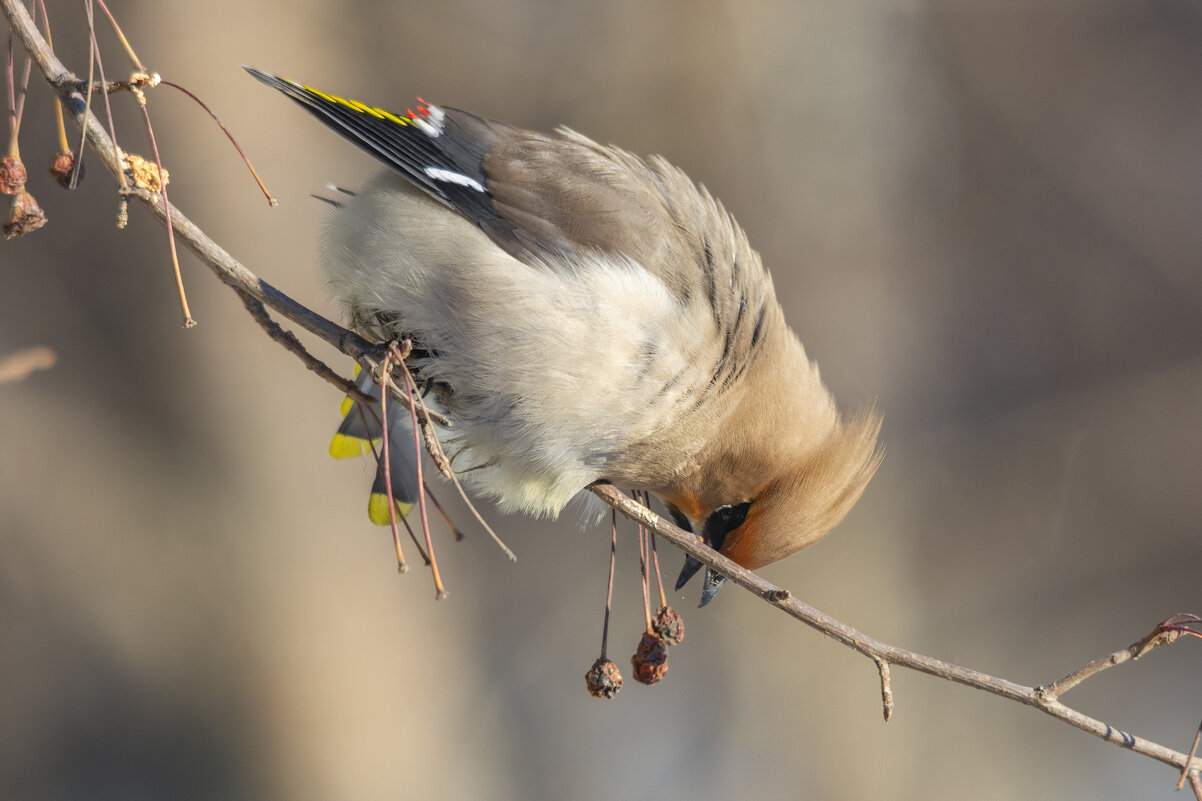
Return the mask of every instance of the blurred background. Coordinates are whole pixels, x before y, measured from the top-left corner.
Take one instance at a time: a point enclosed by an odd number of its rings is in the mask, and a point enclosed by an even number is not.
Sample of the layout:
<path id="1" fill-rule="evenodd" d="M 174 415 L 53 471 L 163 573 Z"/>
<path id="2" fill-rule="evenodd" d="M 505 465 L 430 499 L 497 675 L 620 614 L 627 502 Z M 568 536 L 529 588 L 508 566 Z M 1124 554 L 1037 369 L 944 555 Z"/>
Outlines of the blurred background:
<path id="1" fill-rule="evenodd" d="M 143 62 L 206 99 L 234 132 L 281 203 L 269 210 L 218 129 L 182 95 L 161 87 L 150 104 L 174 202 L 262 278 L 333 316 L 314 261 L 326 207 L 308 197 L 330 182 L 356 187 L 376 165 L 238 68 L 247 63 L 389 108 L 404 109 L 415 95 L 535 129 L 564 123 L 603 142 L 666 156 L 724 200 L 773 271 L 785 312 L 845 408 L 874 401 L 885 416 L 886 462 L 861 502 L 829 539 L 763 573 L 812 604 L 878 638 L 1027 684 L 1045 683 L 1139 638 L 1172 612 L 1202 612 L 1202 102 L 1202 4 L 1172 0 L 952 2 L 600 2 L 112 2 Z M 520 559 L 510 565 L 442 488 L 469 540 L 435 532 L 450 599 L 436 604 L 426 572 L 397 576 L 388 535 L 364 515 L 372 467 L 326 456 L 341 397 L 260 332 L 235 296 L 185 253 L 183 269 L 198 328 L 182 331 L 163 229 L 135 205 L 127 231 L 114 231 L 115 185 L 98 165 L 75 196 L 57 189 L 40 169 L 54 148 L 47 91 L 35 76 L 21 148 L 49 225 L 0 249 L 0 354 L 39 343 L 59 351 L 57 368 L 0 388 L 0 793 L 13 799 L 611 799 L 615 798 L 1174 799 L 1175 772 L 1012 703 L 908 671 L 895 671 L 896 716 L 883 726 L 875 666 L 732 587 L 699 612 L 696 586 L 671 598 L 689 627 L 662 685 L 628 686 L 609 704 L 588 697 L 582 677 L 599 650 L 609 531 L 488 514 Z M 1118 727 L 1185 751 L 1202 714 L 1202 641 L 1188 640 L 1096 677 L 1064 700 Z M 611 654 L 625 670 L 642 626 L 633 525 L 622 526 Z M 57 48 L 69 67 L 87 73 L 81 5 L 49 2 Z M 113 98 L 122 146 L 150 157 L 140 118 L 126 96 Z M 108 29 L 100 28 L 109 78 L 130 69 Z M 314 342 L 314 352 L 343 368 L 348 362 Z M 673 577 L 681 556 L 660 549 Z"/>

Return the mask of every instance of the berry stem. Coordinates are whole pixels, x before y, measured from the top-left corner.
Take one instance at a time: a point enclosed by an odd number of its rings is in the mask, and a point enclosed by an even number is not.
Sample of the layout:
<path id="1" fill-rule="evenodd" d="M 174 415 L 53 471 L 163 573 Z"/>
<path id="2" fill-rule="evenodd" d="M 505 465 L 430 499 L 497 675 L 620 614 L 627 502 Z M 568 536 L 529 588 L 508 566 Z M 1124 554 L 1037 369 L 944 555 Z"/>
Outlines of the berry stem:
<path id="1" fill-rule="evenodd" d="M 616 554 L 616 540 L 617 534 L 616 525 L 617 510 L 611 510 L 611 548 L 608 580 L 601 647 L 600 660 L 607 660 L 607 650 L 608 632 L 611 614 L 612 594 L 615 570 Z"/>
<path id="2" fill-rule="evenodd" d="M 401 367 L 405 381 L 405 389 L 410 401 L 409 408 L 412 422 L 418 491 L 418 502 L 422 527 L 436 593 L 436 600 L 445 599 L 448 594 L 442 582 L 438 568 L 429 528 L 427 507 L 425 494 L 421 490 L 424 485 L 422 458 L 422 444 L 419 435 L 419 425 L 417 415 L 417 399 L 413 380 L 404 362 L 404 357 L 394 344 L 389 350 Z"/>
<path id="3" fill-rule="evenodd" d="M 396 512 L 390 466 L 390 442 L 387 409 L 388 388 L 390 381 L 389 371 L 391 354 L 388 354 L 384 359 L 380 377 L 381 388 L 380 399 L 380 410 L 382 434 L 381 443 L 386 499 L 388 506 L 390 527 L 397 557 L 398 572 L 403 573 L 408 572 L 408 566 L 404 559 L 396 517 Z"/>

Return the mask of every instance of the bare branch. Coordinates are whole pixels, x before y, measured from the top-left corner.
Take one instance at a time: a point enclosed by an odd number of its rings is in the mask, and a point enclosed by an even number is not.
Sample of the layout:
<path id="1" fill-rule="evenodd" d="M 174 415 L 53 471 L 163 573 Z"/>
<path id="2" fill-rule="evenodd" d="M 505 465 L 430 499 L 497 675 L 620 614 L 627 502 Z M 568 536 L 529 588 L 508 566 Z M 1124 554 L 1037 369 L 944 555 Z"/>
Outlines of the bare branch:
<path id="1" fill-rule="evenodd" d="M 610 484 L 596 484 L 589 488 L 594 494 L 626 516 L 645 526 L 737 584 L 798 620 L 872 659 L 911 669 L 991 693 L 1041 710 L 1047 714 L 1112 743 L 1181 769 L 1186 766 L 1186 755 L 1129 733 L 1079 712 L 1042 693 L 1039 688 L 1026 686 L 881 642 L 849 626 L 794 598 L 791 593 L 770 583 L 706 546 L 697 535 L 686 532 L 625 495 Z M 1190 765 L 1191 776 L 1202 770 L 1202 760 L 1195 759 Z"/>
<path id="2" fill-rule="evenodd" d="M 1127 661 L 1138 659 L 1157 646 L 1174 642 L 1185 632 L 1180 628 L 1173 628 L 1179 617 L 1197 618 L 1191 615 L 1179 616 L 1175 615 L 1158 624 L 1149 634 L 1124 649 L 1093 661 L 1056 682 L 1038 688 L 1040 693 L 1049 701 L 1054 701 L 1062 694 L 1088 678 L 1109 668 Z"/>
<path id="3" fill-rule="evenodd" d="M 312 355 L 292 332 L 283 328 L 271 318 L 265 307 L 259 300 L 244 292 L 238 290 L 238 294 L 251 317 L 255 320 L 269 337 L 297 356 L 308 369 L 359 403 L 371 404 L 375 402 L 373 398 L 360 391 L 353 381 L 344 378 L 322 361 Z"/>

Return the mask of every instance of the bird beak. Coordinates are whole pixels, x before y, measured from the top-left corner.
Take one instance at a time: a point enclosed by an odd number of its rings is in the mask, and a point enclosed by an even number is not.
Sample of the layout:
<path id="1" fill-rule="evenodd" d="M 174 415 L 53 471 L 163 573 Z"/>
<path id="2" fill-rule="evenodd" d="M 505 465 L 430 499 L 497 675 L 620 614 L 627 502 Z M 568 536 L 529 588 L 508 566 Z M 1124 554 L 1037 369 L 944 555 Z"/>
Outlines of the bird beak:
<path id="1" fill-rule="evenodd" d="M 726 578 L 707 566 L 705 571 L 699 608 L 707 605 L 716 595 Z M 681 590 L 685 585 L 702 567 L 702 563 L 690 556 L 686 555 L 685 562 L 675 586 L 676 591 Z"/>
<path id="2" fill-rule="evenodd" d="M 692 556 L 686 555 L 685 561 L 675 585 L 675 590 L 679 592 L 698 571 L 702 567 L 702 563 Z"/>
<path id="3" fill-rule="evenodd" d="M 707 566 L 706 569 L 699 608 L 704 607 L 712 601 L 723 584 L 726 580 L 726 577 L 718 573 L 711 568 Z"/>
<path id="4" fill-rule="evenodd" d="M 720 552 L 729 534 L 743 524 L 753 502 L 749 500 L 743 502 L 719 507 L 710 514 L 703 525 L 700 537 L 703 542 L 711 548 Z M 713 599 L 727 578 L 711 568 L 706 568 L 699 608 L 706 606 Z M 699 571 L 701 564 L 697 559 L 686 555 L 685 562 L 674 588 L 678 591 Z M 689 523 L 688 519 L 669 503 L 668 509 L 682 528 Z"/>
<path id="5" fill-rule="evenodd" d="M 723 507 L 709 517 L 704 526 L 701 535 L 702 540 L 713 549 L 720 551 L 730 530 L 742 524 L 744 517 L 731 518 L 728 513 L 734 507 Z M 711 602 L 727 578 L 707 566 L 706 568 L 699 607 L 703 607 Z M 676 584 L 676 590 L 679 591 L 702 566 L 700 562 L 691 556 L 686 556 L 685 562 Z M 743 509 L 745 515 L 746 505 Z"/>

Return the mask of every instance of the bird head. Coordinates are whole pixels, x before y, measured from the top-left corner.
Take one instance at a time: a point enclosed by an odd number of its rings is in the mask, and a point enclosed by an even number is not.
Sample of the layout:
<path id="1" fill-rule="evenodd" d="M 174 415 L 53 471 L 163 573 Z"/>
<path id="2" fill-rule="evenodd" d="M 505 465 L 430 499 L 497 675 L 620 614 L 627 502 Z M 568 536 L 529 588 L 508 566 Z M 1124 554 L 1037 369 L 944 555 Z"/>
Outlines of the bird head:
<path id="1" fill-rule="evenodd" d="M 713 495 L 678 496 L 666 499 L 678 523 L 698 522 L 701 537 L 707 544 L 740 565 L 753 570 L 782 559 L 815 542 L 837 525 L 859 498 L 882 461 L 883 453 L 876 446 L 881 419 L 868 411 L 844 421 L 837 419 L 817 447 L 802 455 L 778 451 L 747 470 L 741 480 L 737 472 L 727 472 L 725 480 L 715 483 Z M 726 578 L 707 567 L 700 606 L 711 601 Z M 678 591 L 700 569 L 701 563 L 689 556 L 675 586 Z"/>

